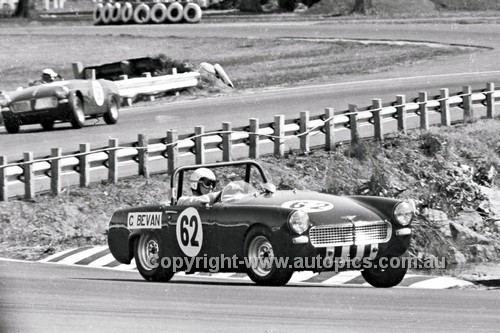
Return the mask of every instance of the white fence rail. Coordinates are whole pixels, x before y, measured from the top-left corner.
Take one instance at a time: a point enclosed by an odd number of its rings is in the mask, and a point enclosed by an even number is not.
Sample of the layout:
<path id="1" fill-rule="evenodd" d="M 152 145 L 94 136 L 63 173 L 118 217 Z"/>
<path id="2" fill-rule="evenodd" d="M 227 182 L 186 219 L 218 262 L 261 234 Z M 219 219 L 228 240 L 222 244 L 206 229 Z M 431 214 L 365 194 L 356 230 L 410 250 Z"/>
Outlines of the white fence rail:
<path id="1" fill-rule="evenodd" d="M 134 98 L 140 95 L 144 95 L 153 96 L 160 93 L 172 90 L 177 90 L 197 86 L 200 75 L 198 72 L 186 72 L 188 73 L 175 74 L 153 77 L 148 73 L 144 73 L 144 77 L 128 79 L 127 75 L 122 75 L 122 80 L 114 81 L 118 87 L 120 96 L 126 100 Z M 126 103 L 129 104 L 130 100 Z"/>
<path id="2" fill-rule="evenodd" d="M 217 160 L 229 161 L 241 157 L 257 158 L 264 154 L 284 155 L 287 149 L 299 149 L 305 153 L 313 147 L 320 147 L 328 151 L 333 150 L 337 143 L 347 141 L 356 143 L 363 138 L 372 138 L 382 142 L 386 134 L 405 131 L 415 128 L 426 130 L 432 125 L 449 126 L 453 123 L 466 121 L 472 118 L 495 118 L 500 116 L 495 104 L 500 100 L 500 90 L 495 90 L 494 83 L 488 83 L 486 88 L 473 91 L 470 86 L 464 86 L 463 91 L 450 97 L 448 88 L 441 89 L 440 94 L 429 99 L 426 92 L 420 92 L 417 98 L 407 102 L 405 95 L 398 95 L 395 101 L 385 104 L 379 99 L 374 99 L 371 106 L 360 108 L 352 103 L 347 110 L 334 112 L 333 108 L 326 108 L 323 114 L 312 115 L 307 111 L 301 112 L 299 118 L 286 120 L 283 115 L 276 115 L 273 122 L 262 123 L 256 118 L 250 119 L 248 125 L 233 128 L 230 122 L 223 123 L 221 130 L 206 132 L 204 126 L 195 126 L 194 133 L 178 136 L 175 130 L 168 130 L 165 137 L 151 138 L 139 133 L 138 141 L 119 145 L 117 139 L 110 139 L 109 146 L 91 151 L 88 143 L 80 144 L 79 152 L 63 155 L 60 148 L 53 148 L 50 157 L 33 158 L 33 153 L 24 153 L 23 161 L 7 161 L 6 156 L 0 156 L 0 201 L 6 201 L 11 197 L 20 195 L 9 189 L 24 187 L 24 197 L 31 200 L 37 192 L 50 192 L 54 195 L 60 194 L 63 177 L 65 185 L 79 185 L 86 188 L 92 181 L 106 180 L 115 184 L 119 178 L 137 174 L 147 177 L 152 173 L 171 172 L 179 165 L 204 163 Z"/>

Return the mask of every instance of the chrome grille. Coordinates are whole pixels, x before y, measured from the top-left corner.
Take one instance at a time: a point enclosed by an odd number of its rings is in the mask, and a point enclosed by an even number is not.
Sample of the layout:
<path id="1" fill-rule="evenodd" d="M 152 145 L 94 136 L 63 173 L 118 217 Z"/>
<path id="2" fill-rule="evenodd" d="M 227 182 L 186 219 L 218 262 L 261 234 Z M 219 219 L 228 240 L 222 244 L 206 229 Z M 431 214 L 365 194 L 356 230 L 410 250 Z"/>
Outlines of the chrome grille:
<path id="1" fill-rule="evenodd" d="M 345 245 L 357 245 L 381 243 L 387 242 L 390 238 L 392 230 L 390 223 L 383 221 L 378 221 L 376 222 L 358 222 L 324 226 L 316 227 L 312 227 L 309 233 L 311 244 L 316 247 L 342 246 Z"/>

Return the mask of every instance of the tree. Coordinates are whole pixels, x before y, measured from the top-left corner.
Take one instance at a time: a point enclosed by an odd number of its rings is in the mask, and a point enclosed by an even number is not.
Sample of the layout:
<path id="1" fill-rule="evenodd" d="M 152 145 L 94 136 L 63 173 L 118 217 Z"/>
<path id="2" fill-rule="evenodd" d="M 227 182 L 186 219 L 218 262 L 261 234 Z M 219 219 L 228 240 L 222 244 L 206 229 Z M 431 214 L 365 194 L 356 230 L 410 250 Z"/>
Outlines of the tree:
<path id="1" fill-rule="evenodd" d="M 13 15 L 15 17 L 20 17 L 27 18 L 27 19 L 31 18 L 32 3 L 31 0 L 19 0 L 17 7 Z"/>

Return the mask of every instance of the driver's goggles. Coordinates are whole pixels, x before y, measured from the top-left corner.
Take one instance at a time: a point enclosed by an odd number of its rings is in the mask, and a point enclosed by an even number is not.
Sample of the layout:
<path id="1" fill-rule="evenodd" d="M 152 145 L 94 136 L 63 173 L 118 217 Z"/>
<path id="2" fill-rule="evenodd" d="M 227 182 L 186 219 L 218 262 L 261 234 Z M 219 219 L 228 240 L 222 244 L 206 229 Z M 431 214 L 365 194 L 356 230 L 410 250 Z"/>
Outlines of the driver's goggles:
<path id="1" fill-rule="evenodd" d="M 204 186 L 206 188 L 214 188 L 216 185 L 216 180 L 214 180 L 207 178 L 203 178 L 198 181 L 202 186 Z"/>

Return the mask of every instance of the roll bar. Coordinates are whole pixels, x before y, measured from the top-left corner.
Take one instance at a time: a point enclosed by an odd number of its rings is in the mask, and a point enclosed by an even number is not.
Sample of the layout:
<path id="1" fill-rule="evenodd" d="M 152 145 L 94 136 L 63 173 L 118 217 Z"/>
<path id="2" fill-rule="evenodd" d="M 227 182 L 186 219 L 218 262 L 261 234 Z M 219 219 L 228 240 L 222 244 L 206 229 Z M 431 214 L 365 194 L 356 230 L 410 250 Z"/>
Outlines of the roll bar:
<path id="1" fill-rule="evenodd" d="M 175 205 L 177 201 L 182 194 L 182 190 L 184 178 L 184 171 L 194 170 L 202 167 L 210 169 L 224 167 L 246 165 L 245 176 L 245 182 L 250 182 L 251 172 L 251 168 L 254 167 L 257 169 L 261 176 L 264 183 L 269 183 L 262 167 L 262 166 L 255 161 L 251 160 L 241 160 L 243 161 L 222 162 L 203 164 L 182 166 L 175 169 L 171 176 L 171 205 Z M 175 185 L 176 184 L 175 180 L 177 177 L 177 189 Z"/>

